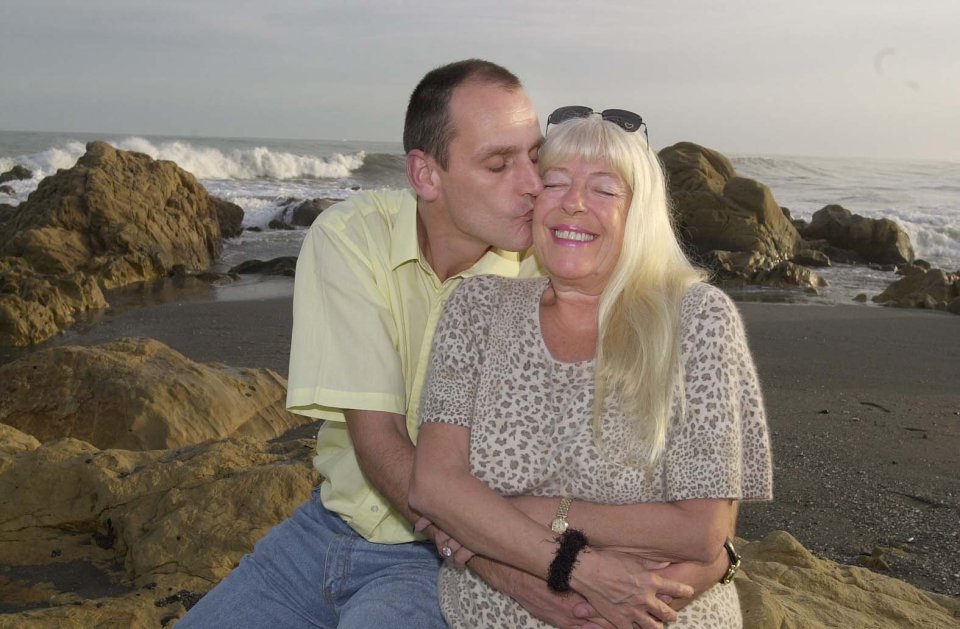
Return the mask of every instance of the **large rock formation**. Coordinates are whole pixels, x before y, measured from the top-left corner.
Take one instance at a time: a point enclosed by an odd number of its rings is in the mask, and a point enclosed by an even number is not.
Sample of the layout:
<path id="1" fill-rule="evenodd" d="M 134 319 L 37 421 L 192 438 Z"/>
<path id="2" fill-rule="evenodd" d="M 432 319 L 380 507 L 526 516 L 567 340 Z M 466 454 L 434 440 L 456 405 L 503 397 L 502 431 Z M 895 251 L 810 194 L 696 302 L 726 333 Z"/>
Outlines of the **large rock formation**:
<path id="1" fill-rule="evenodd" d="M 267 444 L 248 439 L 231 439 L 171 450 L 141 452 L 102 450 L 80 440 L 63 439 L 40 445 L 29 436 L 0 425 L 4 445 L 0 452 L 0 591 L 4 614 L 0 616 L 0 627 L 154 627 L 169 623 L 228 573 L 263 534 L 308 498 L 317 476 L 310 466 L 311 442 L 307 440 Z"/>
<path id="2" fill-rule="evenodd" d="M 44 179 L 7 225 L 6 233 L 0 236 L 0 255 L 22 257 L 39 273 L 62 274 L 80 270 L 101 280 L 105 288 L 163 276 L 175 263 L 199 270 L 208 267 L 221 253 L 221 231 L 214 202 L 194 177 L 171 162 L 155 160 L 144 154 L 118 150 L 103 142 L 92 142 L 75 166 Z"/>
<path id="3" fill-rule="evenodd" d="M 163 344 L 151 339 L 123 339 L 98 346 L 84 347 L 56 347 L 32 353 L 16 361 L 0 367 L 0 420 L 44 442 L 65 437 L 80 439 L 100 448 L 121 448 L 129 450 L 147 450 L 177 447 L 212 439 L 245 436 L 267 441 L 312 420 L 285 411 L 286 381 L 272 371 L 195 363 Z"/>
<path id="4" fill-rule="evenodd" d="M 118 150 L 103 142 L 92 142 L 75 166 L 43 179 L 37 189 L 8 217 L 0 234 L 0 259 L 8 262 L 0 268 L 0 344 L 19 345 L 40 342 L 55 334 L 54 326 L 60 328 L 71 323 L 75 315 L 99 301 L 89 290 L 79 297 L 77 291 L 51 299 L 38 294 L 33 285 L 55 286 L 58 278 L 73 278 L 74 283 L 84 284 L 75 274 L 93 278 L 103 290 L 166 275 L 173 266 L 180 264 L 193 271 L 207 268 L 221 253 L 223 233 L 238 235 L 243 211 L 238 207 L 210 196 L 194 177 L 171 162 L 153 160 L 148 155 Z"/>
<path id="5" fill-rule="evenodd" d="M 700 255 L 713 250 L 740 252 L 758 252 L 776 263 L 793 257 L 799 251 L 802 240 L 796 229 L 777 203 L 769 189 L 764 184 L 738 176 L 731 162 L 724 156 L 710 149 L 688 142 L 682 142 L 661 150 L 659 155 L 666 171 L 680 236 Z"/>
<path id="6" fill-rule="evenodd" d="M 892 264 L 910 262 L 914 259 L 914 252 L 908 234 L 896 223 L 889 219 L 873 219 L 854 214 L 839 205 L 828 205 L 814 213 L 810 222 L 804 229 L 802 235 L 807 240 L 824 240 L 834 247 L 853 253 L 860 261 L 884 264 Z"/>
<path id="7" fill-rule="evenodd" d="M 901 581 L 872 572 L 864 568 L 846 566 L 815 557 L 786 532 L 774 532 L 761 541 L 738 546 L 743 556 L 743 569 L 735 581 L 740 598 L 745 629 L 817 629 L 831 627 L 885 627 L 946 628 L 960 626 L 960 600 L 928 593 Z"/>

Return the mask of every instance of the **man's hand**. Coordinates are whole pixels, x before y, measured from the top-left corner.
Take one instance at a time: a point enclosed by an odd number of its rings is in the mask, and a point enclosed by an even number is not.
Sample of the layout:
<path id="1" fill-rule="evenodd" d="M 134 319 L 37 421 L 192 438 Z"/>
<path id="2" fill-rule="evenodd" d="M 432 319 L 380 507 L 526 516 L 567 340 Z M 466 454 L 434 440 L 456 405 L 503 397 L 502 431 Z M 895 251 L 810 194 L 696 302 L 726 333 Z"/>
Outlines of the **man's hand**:
<path id="1" fill-rule="evenodd" d="M 527 573 L 480 556 L 475 556 L 467 566 L 494 588 L 511 597 L 535 617 L 553 626 L 565 629 L 612 629 L 612 625 L 598 615 L 591 605 L 579 594 L 572 592 L 561 597 L 548 589 L 545 581 Z"/>
<path id="2" fill-rule="evenodd" d="M 414 532 L 422 533 L 433 541 L 440 556 L 451 560 L 457 565 L 464 568 L 469 560 L 473 558 L 475 554 L 426 518 L 421 516 L 413 528 Z M 443 549 L 448 548 L 451 554 L 447 555 Z"/>

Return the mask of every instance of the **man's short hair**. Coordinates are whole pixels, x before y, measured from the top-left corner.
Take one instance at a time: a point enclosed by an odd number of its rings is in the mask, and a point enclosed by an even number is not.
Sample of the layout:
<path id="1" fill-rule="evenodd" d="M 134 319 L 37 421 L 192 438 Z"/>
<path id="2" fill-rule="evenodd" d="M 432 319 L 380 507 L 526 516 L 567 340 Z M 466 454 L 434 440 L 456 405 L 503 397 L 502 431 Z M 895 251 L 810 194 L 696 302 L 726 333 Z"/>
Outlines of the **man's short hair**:
<path id="1" fill-rule="evenodd" d="M 434 158 L 443 169 L 447 169 L 449 145 L 455 135 L 449 111 L 449 105 L 454 89 L 469 81 L 495 85 L 511 90 L 522 89 L 522 84 L 514 74 L 500 65 L 480 59 L 469 59 L 451 63 L 437 68 L 426 74 L 416 87 L 411 95 L 406 113 L 403 140 L 405 153 L 417 149 Z"/>

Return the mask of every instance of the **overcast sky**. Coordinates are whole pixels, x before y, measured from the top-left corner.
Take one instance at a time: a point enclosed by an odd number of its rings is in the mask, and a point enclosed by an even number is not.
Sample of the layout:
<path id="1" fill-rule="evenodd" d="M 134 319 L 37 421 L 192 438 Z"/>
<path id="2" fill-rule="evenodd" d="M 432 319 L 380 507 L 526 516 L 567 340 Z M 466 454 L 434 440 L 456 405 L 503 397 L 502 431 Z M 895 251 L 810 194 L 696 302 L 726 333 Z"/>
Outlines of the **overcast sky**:
<path id="1" fill-rule="evenodd" d="M 426 70 L 448 61 L 477 55 L 504 64 L 521 77 L 543 116 L 557 106 L 573 104 L 632 109 L 648 120 L 654 146 L 688 139 L 725 152 L 810 155 L 960 159 L 960 3 L 955 0 L 806 0 L 649 2 L 433 0 L 397 2 L 294 0 L 25 0 L 0 4 L 0 129 L 277 138 L 399 140 L 408 93 Z"/>

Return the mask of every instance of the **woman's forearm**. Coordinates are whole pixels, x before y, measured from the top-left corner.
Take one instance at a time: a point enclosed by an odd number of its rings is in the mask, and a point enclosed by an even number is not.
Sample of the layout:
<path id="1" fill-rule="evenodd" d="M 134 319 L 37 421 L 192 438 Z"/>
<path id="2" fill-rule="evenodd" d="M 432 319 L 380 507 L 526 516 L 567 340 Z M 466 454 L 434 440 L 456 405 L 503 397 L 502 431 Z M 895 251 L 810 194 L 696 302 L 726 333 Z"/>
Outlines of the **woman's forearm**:
<path id="1" fill-rule="evenodd" d="M 672 503 L 644 503 L 619 505 L 601 504 L 575 500 L 568 511 L 567 519 L 571 527 L 583 530 L 592 545 L 624 548 L 650 558 L 673 562 L 680 561 L 712 562 L 721 551 L 726 536 L 733 536 L 737 505 L 736 501 L 722 499 L 680 500 Z M 554 518 L 560 498 L 522 496 L 509 499 L 511 503 L 533 520 L 547 524 Z"/>
<path id="2" fill-rule="evenodd" d="M 556 548 L 549 527 L 530 518 L 495 491 L 471 475 L 468 463 L 469 431 L 461 427 L 443 424 L 428 424 L 421 427 L 408 499 L 411 507 L 428 518 L 442 529 L 473 551 L 543 578 L 554 556 Z"/>

